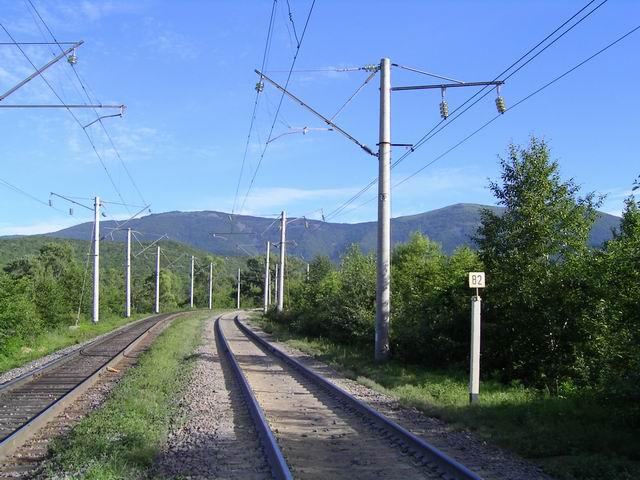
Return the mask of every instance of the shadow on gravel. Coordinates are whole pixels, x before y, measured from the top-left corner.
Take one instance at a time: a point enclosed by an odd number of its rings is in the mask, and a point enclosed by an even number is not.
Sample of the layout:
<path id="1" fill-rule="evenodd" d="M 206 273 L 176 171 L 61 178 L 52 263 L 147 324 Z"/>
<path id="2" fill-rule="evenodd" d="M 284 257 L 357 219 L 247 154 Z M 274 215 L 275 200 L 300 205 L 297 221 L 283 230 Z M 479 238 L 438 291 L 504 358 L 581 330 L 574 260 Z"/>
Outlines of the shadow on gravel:
<path id="1" fill-rule="evenodd" d="M 194 353 L 183 357 L 182 361 L 186 363 L 198 360 L 201 360 L 214 363 L 217 363 L 219 360 L 218 356 L 206 353 Z"/>

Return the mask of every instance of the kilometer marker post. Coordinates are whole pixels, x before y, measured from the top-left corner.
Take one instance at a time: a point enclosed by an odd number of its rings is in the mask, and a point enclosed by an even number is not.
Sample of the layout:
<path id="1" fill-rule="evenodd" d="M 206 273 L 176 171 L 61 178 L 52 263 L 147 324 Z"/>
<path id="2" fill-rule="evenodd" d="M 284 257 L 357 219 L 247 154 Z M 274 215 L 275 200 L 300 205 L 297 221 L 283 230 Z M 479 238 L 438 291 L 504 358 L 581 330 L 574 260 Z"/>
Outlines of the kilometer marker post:
<path id="1" fill-rule="evenodd" d="M 479 402 L 480 364 L 480 349 L 481 327 L 481 298 L 479 294 L 479 288 L 485 288 L 485 276 L 484 272 L 469 272 L 469 288 L 475 288 L 476 293 L 471 300 L 471 343 L 470 366 L 469 401 L 471 404 Z"/>

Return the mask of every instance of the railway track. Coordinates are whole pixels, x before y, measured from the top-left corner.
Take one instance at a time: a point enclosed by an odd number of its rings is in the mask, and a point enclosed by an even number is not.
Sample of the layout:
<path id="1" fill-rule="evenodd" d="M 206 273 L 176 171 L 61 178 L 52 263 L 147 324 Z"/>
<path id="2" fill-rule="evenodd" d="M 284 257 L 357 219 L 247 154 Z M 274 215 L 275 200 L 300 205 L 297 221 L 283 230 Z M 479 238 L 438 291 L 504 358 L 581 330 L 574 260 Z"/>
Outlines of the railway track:
<path id="1" fill-rule="evenodd" d="M 0 463 L 12 454 L 51 419 L 91 386 L 103 370 L 115 364 L 139 343 L 156 327 L 175 316 L 175 314 L 164 314 L 142 320 L 115 331 L 71 353 L 37 369 L 26 373 L 0 386 Z"/>
<path id="2" fill-rule="evenodd" d="M 476 479 L 480 477 L 418 437 L 393 422 L 256 335 L 239 321 L 220 317 L 215 324 L 216 334 L 227 356 L 248 404 L 274 477 L 278 479 L 341 479 L 364 478 L 389 479 L 423 479 L 427 478 Z"/>

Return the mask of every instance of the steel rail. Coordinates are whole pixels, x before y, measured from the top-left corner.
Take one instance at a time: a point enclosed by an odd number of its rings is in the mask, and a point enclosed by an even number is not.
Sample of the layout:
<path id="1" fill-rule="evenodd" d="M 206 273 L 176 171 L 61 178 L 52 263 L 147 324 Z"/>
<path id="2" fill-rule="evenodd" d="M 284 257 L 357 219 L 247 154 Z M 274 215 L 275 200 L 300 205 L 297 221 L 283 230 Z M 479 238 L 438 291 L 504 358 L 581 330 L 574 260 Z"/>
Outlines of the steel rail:
<path id="1" fill-rule="evenodd" d="M 110 332 L 98 339 L 95 339 L 86 344 L 68 352 L 42 365 L 31 370 L 27 371 L 16 377 L 0 384 L 0 395 L 12 388 L 14 388 L 36 377 L 40 376 L 49 370 L 64 363 L 75 356 L 79 355 L 83 349 L 94 347 L 101 343 L 109 340 L 113 335 L 124 332 L 134 327 L 140 323 L 151 319 L 154 316 L 149 316 L 135 321 L 114 330 Z"/>
<path id="2" fill-rule="evenodd" d="M 264 449 L 267 455 L 267 461 L 276 480 L 293 480 L 293 476 L 286 462 L 275 437 L 268 424 L 266 417 L 255 396 L 250 386 L 246 377 L 230 349 L 227 341 L 220 326 L 220 316 L 215 322 L 215 332 L 231 365 L 236 378 L 244 397 L 259 434 Z"/>
<path id="3" fill-rule="evenodd" d="M 345 390 L 326 379 L 262 338 L 241 322 L 236 315 L 235 322 L 239 329 L 248 337 L 312 381 L 324 388 L 328 392 L 343 400 L 353 408 L 366 417 L 371 417 L 394 435 L 401 441 L 411 448 L 433 460 L 443 471 L 457 479 L 472 480 L 482 480 L 480 476 L 428 443 L 424 440 L 380 413 L 364 402 L 356 398 Z"/>
<path id="4" fill-rule="evenodd" d="M 160 316 L 153 321 L 154 317 L 149 317 L 137 323 L 132 328 L 117 330 L 114 334 L 95 342 L 91 346 L 99 346 L 105 344 L 108 340 L 112 340 L 134 328 L 146 320 L 150 324 L 118 351 L 111 355 L 80 382 L 50 403 L 5 437 L 0 442 L 0 461 L 7 458 L 29 439 L 32 435 L 83 393 L 97 381 L 99 375 L 103 370 L 116 364 L 131 350 L 137 346 L 153 328 L 168 320 L 175 318 L 175 314 L 165 315 Z M 34 380 L 42 377 L 55 366 L 64 366 L 64 362 L 53 361 L 49 364 L 47 368 L 39 371 L 40 375 L 33 375 Z M 90 344 L 80 349 L 67 356 L 62 358 L 68 362 L 77 356 L 82 356 L 82 350 L 88 349 Z M 15 382 L 9 386 L 5 384 L 4 392 L 13 390 L 19 383 Z M 27 382 L 21 381 L 20 385 Z"/>

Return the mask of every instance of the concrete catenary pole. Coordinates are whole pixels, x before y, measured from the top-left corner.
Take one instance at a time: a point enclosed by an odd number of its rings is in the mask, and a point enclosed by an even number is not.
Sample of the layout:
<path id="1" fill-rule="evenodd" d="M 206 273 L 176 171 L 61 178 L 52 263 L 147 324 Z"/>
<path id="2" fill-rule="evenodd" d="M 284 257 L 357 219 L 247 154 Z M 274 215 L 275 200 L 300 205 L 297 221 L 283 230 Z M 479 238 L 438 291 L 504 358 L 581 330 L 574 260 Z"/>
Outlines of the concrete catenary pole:
<path id="1" fill-rule="evenodd" d="M 280 250 L 280 257 L 279 261 L 280 265 L 279 272 L 277 296 L 277 313 L 283 313 L 284 295 L 284 284 L 285 262 L 286 233 L 286 215 L 285 211 L 282 211 L 281 218 L 281 227 Z"/>
<path id="2" fill-rule="evenodd" d="M 128 228 L 127 231 L 126 253 L 125 264 L 125 317 L 128 318 L 131 316 L 131 228 Z"/>
<path id="3" fill-rule="evenodd" d="M 269 299 L 269 293 L 270 274 L 269 269 L 270 243 L 268 240 L 266 243 L 266 253 L 265 266 L 264 289 L 264 298 L 263 313 L 267 313 L 268 309 Z"/>
<path id="4" fill-rule="evenodd" d="M 194 308 L 194 265 L 195 259 L 193 255 L 191 257 L 190 278 L 190 308 Z"/>
<path id="5" fill-rule="evenodd" d="M 476 295 L 472 297 L 471 304 L 471 346 L 470 367 L 469 402 L 474 403 L 479 402 L 480 363 L 481 310 L 481 298 L 476 291 Z"/>
<path id="6" fill-rule="evenodd" d="M 275 266 L 274 279 L 275 301 L 277 304 L 277 300 L 279 287 L 278 281 L 279 277 L 279 265 L 277 262 Z"/>
<path id="7" fill-rule="evenodd" d="M 93 253 L 94 257 L 93 286 L 93 315 L 92 319 L 93 323 L 98 323 L 99 319 L 99 266 L 100 222 L 100 200 L 98 196 L 96 196 L 94 206 L 94 243 L 93 247 L 94 251 Z"/>
<path id="8" fill-rule="evenodd" d="M 389 357 L 389 329 L 390 307 L 390 176 L 391 134 L 390 95 L 391 90 L 390 71 L 390 62 L 389 58 L 382 58 L 380 66 L 380 109 L 379 142 L 378 214 L 377 265 L 376 306 L 375 358 L 378 361 L 386 361 Z"/>
<path id="9" fill-rule="evenodd" d="M 212 300 L 213 280 L 213 265 L 214 264 L 210 263 L 209 276 L 209 310 L 212 310 Z"/>
<path id="10" fill-rule="evenodd" d="M 240 277 L 241 271 L 242 270 L 238 269 L 237 278 L 237 309 L 240 309 L 240 287 L 241 289 L 240 281 Z"/>
<path id="11" fill-rule="evenodd" d="M 159 244 L 157 247 L 156 264 L 156 269 L 155 300 L 155 306 L 154 311 L 156 314 L 160 313 L 160 258 L 161 252 Z"/>

